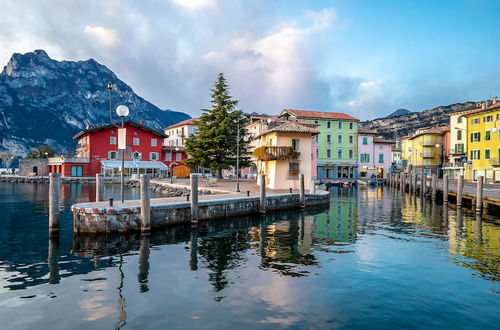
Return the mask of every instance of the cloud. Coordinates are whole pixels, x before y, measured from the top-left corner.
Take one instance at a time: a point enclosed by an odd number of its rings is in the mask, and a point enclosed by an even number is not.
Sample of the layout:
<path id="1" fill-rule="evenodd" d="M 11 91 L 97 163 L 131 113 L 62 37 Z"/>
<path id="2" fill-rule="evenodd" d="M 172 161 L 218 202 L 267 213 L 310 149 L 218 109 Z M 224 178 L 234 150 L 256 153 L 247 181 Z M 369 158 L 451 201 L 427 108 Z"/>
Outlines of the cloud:
<path id="1" fill-rule="evenodd" d="M 101 45 L 107 47 L 113 47 L 119 45 L 119 40 L 117 31 L 113 29 L 107 29 L 101 26 L 91 26 L 87 25 L 84 29 L 84 33 L 97 41 Z"/>
<path id="2" fill-rule="evenodd" d="M 215 0 L 171 0 L 171 2 L 175 5 L 187 8 L 194 9 L 198 9 L 208 7 L 216 7 L 217 5 L 217 1 Z"/>

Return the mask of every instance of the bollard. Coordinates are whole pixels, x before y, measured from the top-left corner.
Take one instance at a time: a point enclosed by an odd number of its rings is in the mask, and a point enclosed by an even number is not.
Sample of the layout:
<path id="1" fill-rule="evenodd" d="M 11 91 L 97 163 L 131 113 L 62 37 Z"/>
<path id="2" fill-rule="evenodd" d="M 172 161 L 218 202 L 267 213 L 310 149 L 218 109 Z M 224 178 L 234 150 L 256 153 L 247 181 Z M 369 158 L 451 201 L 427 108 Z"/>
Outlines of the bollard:
<path id="1" fill-rule="evenodd" d="M 478 176 L 477 182 L 476 201 L 476 212 L 481 213 L 483 209 L 483 187 L 484 177 L 482 176 Z"/>
<path id="2" fill-rule="evenodd" d="M 198 215 L 199 211 L 198 206 L 198 175 L 196 174 L 191 174 L 190 176 L 191 192 L 192 196 L 191 197 L 191 223 L 193 224 L 197 224 L 198 222 Z"/>
<path id="3" fill-rule="evenodd" d="M 293 188 L 289 188 L 289 193 L 292 194 L 293 192 Z"/>
<path id="4" fill-rule="evenodd" d="M 266 185 L 265 174 L 262 174 L 260 178 L 260 213 L 266 213 Z"/>
<path id="5" fill-rule="evenodd" d="M 60 216 L 59 203 L 60 198 L 61 178 L 60 180 L 61 174 L 59 173 L 50 173 L 49 178 L 50 178 L 49 185 L 49 235 L 57 235 L 59 232 L 59 220 Z"/>
<path id="6" fill-rule="evenodd" d="M 443 177 L 443 202 L 448 202 L 449 185 L 448 174 L 445 174 Z"/>
<path id="7" fill-rule="evenodd" d="M 458 206 L 462 206 L 463 185 L 463 175 L 460 175 L 458 179 L 457 186 L 457 190 L 456 205 Z"/>
<path id="8" fill-rule="evenodd" d="M 146 174 L 142 174 L 140 177 L 140 196 L 141 218 L 141 232 L 150 232 L 150 220 L 151 214 L 150 201 L 149 188 L 150 180 L 150 176 Z"/>
<path id="9" fill-rule="evenodd" d="M 250 197 L 250 191 L 247 191 L 247 197 Z"/>
<path id="10" fill-rule="evenodd" d="M 109 207 L 113 207 L 113 202 L 114 200 L 111 196 L 109 199 Z"/>
<path id="11" fill-rule="evenodd" d="M 304 174 L 300 173 L 302 174 L 299 174 L 299 178 L 300 194 L 300 206 L 303 210 L 305 207 L 305 187 L 304 178 Z"/>
<path id="12" fill-rule="evenodd" d="M 186 196 L 186 201 L 190 201 L 189 196 L 190 196 L 189 192 Z"/>
<path id="13" fill-rule="evenodd" d="M 432 180 L 431 184 L 432 188 L 432 200 L 436 200 L 437 188 L 437 179 L 436 174 L 433 174 L 432 176 Z"/>
<path id="14" fill-rule="evenodd" d="M 103 174 L 98 173 L 97 175 L 96 173 L 96 202 L 98 202 L 102 201 L 103 189 Z"/>

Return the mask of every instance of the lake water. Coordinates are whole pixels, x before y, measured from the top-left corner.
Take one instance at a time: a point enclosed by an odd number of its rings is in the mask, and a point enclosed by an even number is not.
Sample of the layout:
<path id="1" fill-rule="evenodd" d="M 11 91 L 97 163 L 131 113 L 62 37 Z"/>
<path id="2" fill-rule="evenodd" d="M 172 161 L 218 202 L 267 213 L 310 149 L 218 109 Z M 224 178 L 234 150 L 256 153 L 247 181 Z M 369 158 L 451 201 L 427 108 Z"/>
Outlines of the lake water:
<path id="1" fill-rule="evenodd" d="M 5 329 L 122 329 L 279 328 L 425 328 L 494 329 L 500 322 L 500 224 L 473 215 L 386 189 L 333 189 L 329 208 L 274 213 L 264 217 L 247 217 L 203 223 L 196 232 L 187 226 L 177 226 L 153 231 L 150 236 L 130 235 L 73 236 L 70 204 L 93 200 L 94 186 L 80 184 L 64 185 L 60 240 L 49 240 L 47 233 L 48 185 L 0 183 L 0 328 Z M 118 197 L 119 189 L 108 185 L 106 194 Z M 138 190 L 129 190 L 128 199 L 138 195 Z"/>

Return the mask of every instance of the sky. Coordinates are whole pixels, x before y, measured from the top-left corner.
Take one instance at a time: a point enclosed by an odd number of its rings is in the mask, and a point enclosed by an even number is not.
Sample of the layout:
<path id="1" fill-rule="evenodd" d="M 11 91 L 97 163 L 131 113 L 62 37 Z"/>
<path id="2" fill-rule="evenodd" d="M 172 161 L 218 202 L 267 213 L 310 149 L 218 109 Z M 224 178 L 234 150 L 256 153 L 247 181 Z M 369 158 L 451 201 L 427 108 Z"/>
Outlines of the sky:
<path id="1" fill-rule="evenodd" d="M 200 115 L 200 109 L 210 107 L 210 90 L 219 72 L 225 73 L 233 97 L 240 101 L 239 107 L 247 112 L 278 114 L 283 108 L 344 112 L 363 120 L 385 116 L 399 108 L 418 111 L 459 102 L 483 100 L 500 94 L 500 44 L 497 39 L 500 34 L 500 1 L 490 0 L 391 1 L 365 0 L 108 0 L 0 0 L 0 65 L 5 65 L 12 54 L 44 49 L 50 57 L 59 60 L 84 60 L 92 58 L 111 69 L 139 95 L 161 108 L 182 111 L 194 116 Z"/>

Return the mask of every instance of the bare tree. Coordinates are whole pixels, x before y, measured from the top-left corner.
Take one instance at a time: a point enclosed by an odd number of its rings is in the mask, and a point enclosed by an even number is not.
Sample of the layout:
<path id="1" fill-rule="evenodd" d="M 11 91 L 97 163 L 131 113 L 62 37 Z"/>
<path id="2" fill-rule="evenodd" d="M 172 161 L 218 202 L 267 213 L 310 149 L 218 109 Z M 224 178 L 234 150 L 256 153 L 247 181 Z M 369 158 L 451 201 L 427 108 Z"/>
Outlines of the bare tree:
<path id="1" fill-rule="evenodd" d="M 2 161 L 3 165 L 7 168 L 9 168 L 12 164 L 15 159 L 16 159 L 16 155 L 14 152 L 8 151 L 0 151 L 0 158 Z"/>

